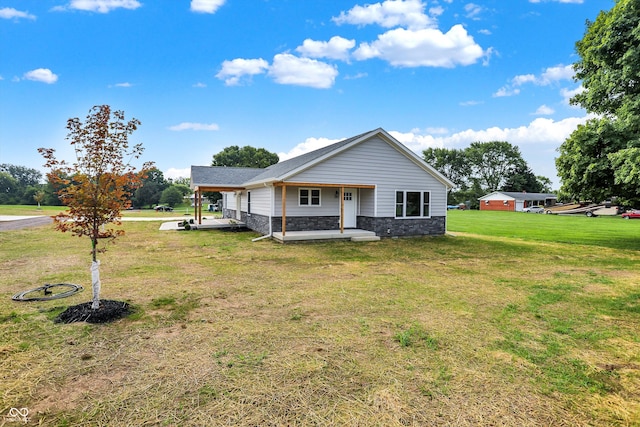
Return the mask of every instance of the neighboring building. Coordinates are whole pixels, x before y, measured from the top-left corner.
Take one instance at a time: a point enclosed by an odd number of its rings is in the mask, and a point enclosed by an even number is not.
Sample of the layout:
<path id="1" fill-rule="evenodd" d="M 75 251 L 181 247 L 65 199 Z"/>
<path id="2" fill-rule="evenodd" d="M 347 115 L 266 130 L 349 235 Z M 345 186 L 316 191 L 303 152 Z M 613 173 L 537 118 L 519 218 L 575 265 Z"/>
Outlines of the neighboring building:
<path id="1" fill-rule="evenodd" d="M 495 191 L 478 199 L 480 210 L 507 211 L 522 211 L 524 208 L 532 206 L 552 206 L 556 204 L 557 197 L 554 194 L 544 193 L 510 192 L 503 192 Z"/>
<path id="2" fill-rule="evenodd" d="M 446 232 L 447 190 L 453 186 L 451 182 L 385 131 L 379 128 L 262 169 L 246 168 L 191 166 L 191 186 L 197 194 L 208 191 L 220 191 L 223 195 L 223 215 L 241 221 L 249 228 L 265 235 L 283 238 L 287 232 L 327 230 L 363 229 L 382 237 L 428 235 L 442 235 Z"/>

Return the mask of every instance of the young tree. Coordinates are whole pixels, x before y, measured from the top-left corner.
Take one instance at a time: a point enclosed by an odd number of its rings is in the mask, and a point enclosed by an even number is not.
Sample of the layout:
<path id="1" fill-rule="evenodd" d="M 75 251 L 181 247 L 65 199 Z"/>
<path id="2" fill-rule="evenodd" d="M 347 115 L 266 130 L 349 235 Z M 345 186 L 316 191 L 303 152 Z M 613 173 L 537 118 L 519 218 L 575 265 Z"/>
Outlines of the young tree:
<path id="1" fill-rule="evenodd" d="M 106 247 L 98 248 L 99 238 L 108 238 L 112 240 L 124 234 L 124 230 L 114 229 L 112 225 L 120 225 L 121 211 L 129 206 L 132 193 L 140 184 L 145 172 L 152 167 L 152 163 L 143 163 L 141 173 L 136 173 L 135 166 L 129 162 L 140 157 L 143 151 L 142 143 L 129 147 L 128 136 L 134 132 L 141 123 L 135 118 L 125 122 L 124 111 L 112 111 L 108 105 L 92 107 L 83 124 L 77 117 L 67 120 L 68 138 L 75 151 L 76 159 L 70 164 L 55 157 L 55 149 L 43 148 L 38 149 L 46 161 L 45 167 L 49 169 L 47 176 L 50 182 L 58 186 L 58 196 L 68 208 L 67 212 L 58 214 L 54 218 L 56 229 L 81 237 L 86 236 L 90 238 L 92 247 L 92 263 L 91 267 L 93 296 L 92 301 L 92 309 L 98 309 L 100 305 L 100 286 L 98 253 L 104 252 Z"/>

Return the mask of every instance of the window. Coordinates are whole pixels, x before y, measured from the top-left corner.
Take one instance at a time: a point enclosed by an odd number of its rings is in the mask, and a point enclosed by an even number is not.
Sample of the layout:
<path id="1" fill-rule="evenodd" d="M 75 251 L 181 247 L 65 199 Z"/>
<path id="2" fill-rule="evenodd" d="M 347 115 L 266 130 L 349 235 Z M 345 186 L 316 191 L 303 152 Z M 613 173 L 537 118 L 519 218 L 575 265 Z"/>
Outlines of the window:
<path id="1" fill-rule="evenodd" d="M 430 217 L 430 192 L 408 191 L 396 191 L 396 217 Z"/>
<path id="2" fill-rule="evenodd" d="M 249 190 L 247 193 L 247 214 L 250 215 L 251 215 L 251 193 Z"/>
<path id="3" fill-rule="evenodd" d="M 299 206 L 320 206 L 321 197 L 320 196 L 321 194 L 320 189 L 300 188 L 299 191 Z"/>

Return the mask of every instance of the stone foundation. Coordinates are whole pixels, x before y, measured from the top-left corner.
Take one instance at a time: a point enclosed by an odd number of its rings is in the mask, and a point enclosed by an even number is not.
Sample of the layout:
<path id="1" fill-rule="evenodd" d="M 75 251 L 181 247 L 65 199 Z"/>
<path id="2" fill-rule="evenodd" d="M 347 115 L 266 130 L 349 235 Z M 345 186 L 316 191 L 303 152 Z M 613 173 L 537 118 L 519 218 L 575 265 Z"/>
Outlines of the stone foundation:
<path id="1" fill-rule="evenodd" d="M 400 219 L 389 217 L 385 218 L 367 217 L 358 216 L 357 221 L 357 228 L 374 232 L 381 237 L 400 237 L 430 235 L 444 235 L 446 231 L 446 217 L 435 217 L 420 219 Z"/>

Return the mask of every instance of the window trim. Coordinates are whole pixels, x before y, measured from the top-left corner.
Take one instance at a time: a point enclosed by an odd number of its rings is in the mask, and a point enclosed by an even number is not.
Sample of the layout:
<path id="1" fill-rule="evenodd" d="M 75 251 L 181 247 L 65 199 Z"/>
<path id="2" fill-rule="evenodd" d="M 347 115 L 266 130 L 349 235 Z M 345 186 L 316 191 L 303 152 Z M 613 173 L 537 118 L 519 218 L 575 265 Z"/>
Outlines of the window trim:
<path id="1" fill-rule="evenodd" d="M 431 191 L 425 190 L 395 190 L 395 219 L 418 219 L 431 218 Z M 408 193 L 419 193 L 420 197 L 418 207 L 420 211 L 419 215 L 407 216 L 407 211 Z M 425 194 L 428 195 L 428 200 L 425 204 Z M 401 208 L 401 215 L 398 215 L 398 208 Z M 429 212 L 424 213 L 426 207 Z M 402 195 L 400 202 L 399 200 L 399 195 Z"/>
<path id="2" fill-rule="evenodd" d="M 299 187 L 298 190 L 298 207 L 311 207 L 313 208 L 322 206 L 322 192 L 320 188 L 310 187 Z M 302 191 L 308 191 L 308 197 L 307 195 L 308 202 L 305 204 L 302 203 Z M 318 198 L 318 204 L 313 204 L 312 202 L 314 198 L 312 195 L 313 190 L 318 192 L 317 200 Z"/>

